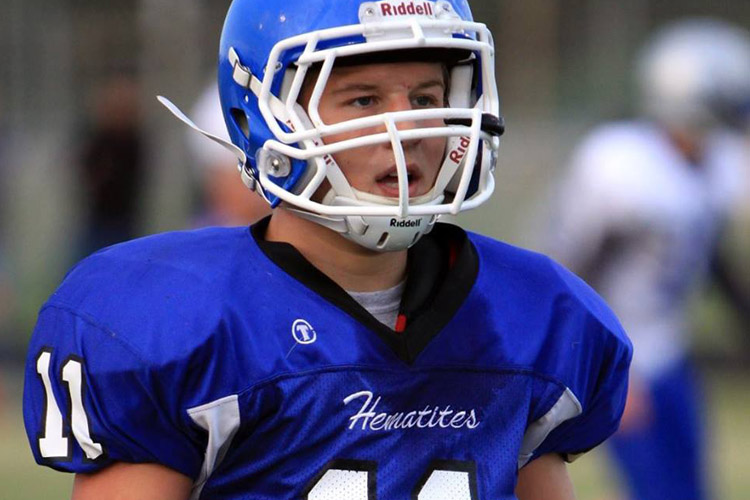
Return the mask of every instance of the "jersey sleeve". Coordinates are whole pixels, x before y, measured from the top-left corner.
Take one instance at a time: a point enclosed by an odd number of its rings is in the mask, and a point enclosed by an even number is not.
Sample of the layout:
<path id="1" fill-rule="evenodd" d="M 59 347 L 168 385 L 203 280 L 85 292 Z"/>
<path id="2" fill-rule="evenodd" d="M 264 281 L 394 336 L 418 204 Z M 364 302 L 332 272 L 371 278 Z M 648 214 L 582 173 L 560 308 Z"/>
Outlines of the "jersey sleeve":
<path id="1" fill-rule="evenodd" d="M 601 357 L 589 367 L 580 367 L 588 373 L 580 373 L 581 387 L 577 389 L 580 395 L 576 395 L 576 389 L 568 389 L 566 393 L 570 398 L 574 396 L 580 405 L 580 414 L 561 423 L 550 432 L 541 444 L 534 452 L 534 458 L 551 453 L 561 454 L 567 461 L 571 461 L 602 443 L 617 430 L 624 408 L 627 392 L 628 370 L 632 353 L 629 343 L 621 342 L 614 336 L 610 336 Z"/>
<path id="2" fill-rule="evenodd" d="M 565 285 L 565 291 L 560 295 L 555 312 L 554 328 L 545 355 L 541 357 L 539 371 L 549 377 L 545 382 L 540 382 L 535 390 L 543 404 L 537 406 L 526 435 L 527 461 L 549 453 L 559 454 L 569 461 L 599 445 L 617 430 L 625 405 L 628 383 L 628 374 L 633 352 L 632 345 L 613 313 L 596 293 L 581 280 L 556 264 L 554 266 Z"/>
<path id="3" fill-rule="evenodd" d="M 30 345 L 26 366 L 24 396 L 24 419 L 30 445 L 37 462 L 59 470 L 80 473 L 94 472 L 114 462 L 159 463 L 193 478 L 198 476 L 203 459 L 201 435 L 184 420 L 179 401 L 180 383 L 178 371 L 167 362 L 162 366 L 153 366 L 122 336 L 97 324 L 94 319 L 61 306 L 47 305 L 41 311 Z"/>

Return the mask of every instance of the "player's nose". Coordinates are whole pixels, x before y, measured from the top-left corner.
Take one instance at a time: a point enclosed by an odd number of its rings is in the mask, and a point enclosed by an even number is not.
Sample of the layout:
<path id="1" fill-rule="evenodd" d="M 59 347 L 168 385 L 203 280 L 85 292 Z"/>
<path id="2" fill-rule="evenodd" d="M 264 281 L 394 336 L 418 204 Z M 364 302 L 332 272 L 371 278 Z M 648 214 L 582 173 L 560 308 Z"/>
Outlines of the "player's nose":
<path id="1" fill-rule="evenodd" d="M 399 93 L 391 98 L 389 105 L 389 111 L 391 112 L 410 111 L 415 109 L 411 97 L 405 93 Z M 402 121 L 398 121 L 396 124 L 399 130 L 407 130 L 416 128 L 419 126 L 417 120 L 406 120 Z"/>
<path id="2" fill-rule="evenodd" d="M 405 111 L 411 111 L 415 109 L 411 97 L 406 93 L 400 93 L 391 97 L 388 102 L 387 111 L 391 113 L 395 113 Z M 404 131 L 416 129 L 420 127 L 419 121 L 412 119 L 407 120 L 400 120 L 395 123 L 396 127 L 399 131 Z M 422 139 L 412 139 L 401 143 L 406 147 L 411 148 L 421 143 Z"/>

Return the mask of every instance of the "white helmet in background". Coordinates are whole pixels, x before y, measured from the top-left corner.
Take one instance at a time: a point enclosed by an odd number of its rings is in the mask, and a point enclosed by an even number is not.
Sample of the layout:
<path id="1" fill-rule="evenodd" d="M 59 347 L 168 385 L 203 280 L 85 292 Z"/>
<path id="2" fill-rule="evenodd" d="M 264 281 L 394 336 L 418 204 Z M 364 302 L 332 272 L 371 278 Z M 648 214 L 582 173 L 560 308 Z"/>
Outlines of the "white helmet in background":
<path id="1" fill-rule="evenodd" d="M 717 126 L 745 129 L 750 128 L 750 36 L 745 30 L 722 21 L 707 19 L 688 19 L 671 24 L 658 32 L 646 45 L 638 58 L 637 73 L 642 110 L 645 114 L 671 129 L 676 129 L 694 135 L 700 135 Z"/>

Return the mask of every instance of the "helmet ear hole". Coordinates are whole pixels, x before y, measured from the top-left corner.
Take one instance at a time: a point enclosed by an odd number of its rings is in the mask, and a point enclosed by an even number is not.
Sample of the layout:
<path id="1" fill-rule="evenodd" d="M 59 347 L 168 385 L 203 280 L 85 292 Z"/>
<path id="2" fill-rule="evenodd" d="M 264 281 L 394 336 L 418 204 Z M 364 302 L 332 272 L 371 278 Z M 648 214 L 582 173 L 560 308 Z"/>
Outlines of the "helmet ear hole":
<path id="1" fill-rule="evenodd" d="M 230 112 L 233 119 L 237 126 L 240 130 L 246 139 L 249 139 L 250 133 L 249 129 L 249 125 L 247 117 L 244 111 L 238 108 L 231 108 Z"/>

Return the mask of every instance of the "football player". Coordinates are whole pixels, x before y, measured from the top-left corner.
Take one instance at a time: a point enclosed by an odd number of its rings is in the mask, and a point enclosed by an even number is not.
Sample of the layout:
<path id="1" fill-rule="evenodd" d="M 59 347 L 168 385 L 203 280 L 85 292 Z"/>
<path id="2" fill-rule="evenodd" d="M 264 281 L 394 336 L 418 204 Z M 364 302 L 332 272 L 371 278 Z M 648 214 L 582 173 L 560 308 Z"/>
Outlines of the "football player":
<path id="1" fill-rule="evenodd" d="M 476 207 L 490 196 L 502 125 L 494 76 L 494 49 L 488 28 L 474 21 L 465 0 L 339 0 L 234 0 L 227 15 L 220 44 L 219 89 L 231 143 L 212 137 L 237 154 L 242 178 L 274 208 L 271 216 L 249 228 L 218 228 L 154 236 L 105 249 L 77 265 L 42 309 L 28 355 L 24 417 L 37 462 L 76 473 L 73 496 L 76 500 L 113 498 L 147 500 L 215 499 L 420 500 L 573 499 L 565 462 L 596 446 L 616 429 L 624 403 L 631 346 L 612 313 L 589 287 L 549 259 L 436 221 L 440 216 Z"/>
<path id="2" fill-rule="evenodd" d="M 750 297 L 743 295 L 718 252 L 718 240 L 728 216 L 740 196 L 744 169 L 749 163 L 745 143 L 750 122 L 750 37 L 742 30 L 719 21 L 691 18 L 663 28 L 644 48 L 638 61 L 637 72 L 644 118 L 604 125 L 593 131 L 578 148 L 563 187 L 556 219 L 552 254 L 581 275 L 600 292 L 617 313 L 633 341 L 635 349 L 630 390 L 621 429 L 610 442 L 634 500 L 697 500 L 710 498 L 706 476 L 706 451 L 703 441 L 699 390 L 689 358 L 689 323 L 690 300 L 712 269 L 731 299 L 750 320 Z"/>

